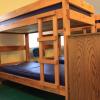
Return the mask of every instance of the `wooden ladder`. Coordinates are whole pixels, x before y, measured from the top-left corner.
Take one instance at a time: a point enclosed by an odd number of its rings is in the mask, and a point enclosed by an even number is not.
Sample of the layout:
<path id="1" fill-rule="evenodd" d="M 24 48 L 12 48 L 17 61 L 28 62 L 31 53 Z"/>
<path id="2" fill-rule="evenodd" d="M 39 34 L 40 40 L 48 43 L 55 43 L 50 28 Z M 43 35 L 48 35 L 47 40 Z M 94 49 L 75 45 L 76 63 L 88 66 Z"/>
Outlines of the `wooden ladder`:
<path id="1" fill-rule="evenodd" d="M 55 81 L 55 85 L 59 86 L 60 82 L 59 71 L 59 43 L 58 28 L 58 19 L 56 13 L 53 13 L 49 15 L 42 16 L 39 18 L 38 19 L 38 25 L 39 39 L 38 38 L 39 44 L 39 56 L 40 70 L 40 80 L 43 82 L 45 82 L 44 73 L 44 64 L 53 64 L 54 66 L 54 73 Z M 53 27 L 53 34 L 49 35 L 43 35 L 43 20 L 47 18 L 51 18 L 53 25 L 52 23 Z M 47 58 L 44 57 L 44 47 L 43 43 L 46 42 L 48 42 L 49 41 L 53 42 L 53 46 L 54 58 L 53 59 Z"/>

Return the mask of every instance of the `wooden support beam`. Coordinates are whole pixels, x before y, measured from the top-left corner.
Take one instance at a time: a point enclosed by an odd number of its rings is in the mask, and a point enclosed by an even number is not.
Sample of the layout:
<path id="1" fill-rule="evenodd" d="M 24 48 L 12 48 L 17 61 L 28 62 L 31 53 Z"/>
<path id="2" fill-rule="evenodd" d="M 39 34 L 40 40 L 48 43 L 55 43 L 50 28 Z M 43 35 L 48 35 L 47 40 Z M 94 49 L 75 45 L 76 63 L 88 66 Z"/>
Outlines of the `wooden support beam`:
<path id="1" fill-rule="evenodd" d="M 26 52 L 26 60 L 28 63 L 30 59 L 30 55 L 29 46 L 29 34 L 25 34 L 25 40 Z"/>
<path id="2" fill-rule="evenodd" d="M 47 59 L 43 58 L 38 60 L 40 61 L 39 62 L 42 64 L 57 64 L 58 62 L 58 60 L 51 59 Z"/>
<path id="3" fill-rule="evenodd" d="M 58 87 L 60 84 L 60 80 L 59 75 L 60 77 L 59 71 L 60 73 L 59 62 L 59 49 L 58 51 L 59 47 L 59 40 L 58 27 L 58 19 L 56 15 L 54 16 L 53 17 L 53 36 L 57 37 L 57 39 L 58 40 L 54 41 L 54 52 L 55 56 L 54 54 L 54 59 L 58 61 L 54 66 L 55 74 L 55 83 Z"/>
<path id="4" fill-rule="evenodd" d="M 34 88 L 35 88 L 46 91 L 53 93 L 54 93 L 65 96 L 65 88 L 62 86 L 60 86 L 59 88 L 56 86 L 54 85 L 56 84 L 46 83 L 36 80 L 27 78 L 14 75 L 2 72 L 0 72 L 0 78 L 1 78 L 12 81 L 12 82 L 16 82 L 20 84 Z"/>
<path id="5" fill-rule="evenodd" d="M 96 29 L 95 22 L 95 18 L 94 14 L 91 14 L 92 19 L 93 17 L 94 25 L 91 26 L 91 33 L 96 33 Z"/>
<path id="6" fill-rule="evenodd" d="M 43 47 L 43 43 L 41 42 L 39 42 L 39 59 L 42 59 L 38 61 L 40 62 L 40 78 L 43 83 L 44 81 L 44 63 L 46 62 L 42 63 L 43 56 L 44 58 L 44 51 L 43 53 L 44 48 Z M 42 38 L 42 30 L 43 24 L 42 23 L 42 19 L 38 19 L 38 26 L 39 38 Z"/>
<path id="7" fill-rule="evenodd" d="M 71 28 L 71 32 L 80 31 L 86 29 L 90 29 L 92 27 L 90 26 L 82 26 L 84 27 L 79 27 Z"/>
<path id="8" fill-rule="evenodd" d="M 39 43 L 40 42 L 47 41 L 53 41 L 57 40 L 57 37 L 55 36 L 44 36 L 40 38 L 38 38 Z"/>
<path id="9" fill-rule="evenodd" d="M 27 48 L 24 46 L 0 46 L 0 52 L 7 52 L 16 51 L 25 50 Z"/>
<path id="10" fill-rule="evenodd" d="M 71 20 L 75 20 L 86 24 L 94 25 L 95 23 L 94 19 L 95 20 L 93 17 L 91 17 L 86 15 L 73 10 L 70 10 L 69 8 L 69 16 L 67 15 Z"/>
<path id="11" fill-rule="evenodd" d="M 59 18 L 57 19 L 62 18 L 62 11 L 60 8 L 59 10 L 51 11 L 50 11 L 46 13 L 41 14 L 27 18 L 20 20 L 18 20 L 18 21 L 8 25 L 4 25 L 2 26 L 1 24 L 0 28 L 0 32 L 12 29 L 26 26 L 33 25 L 33 24 L 37 24 L 38 20 L 36 19 L 40 17 L 38 16 L 48 16 L 54 14 L 56 11 L 56 16 Z M 94 25 L 95 23 L 93 17 L 88 16 L 81 13 L 77 12 L 73 10 L 66 9 L 64 9 L 68 11 L 65 11 L 69 13 L 69 14 L 65 16 L 68 17 L 72 20 L 74 20 L 87 24 Z M 44 21 L 49 21 L 53 18 L 47 18 L 43 21 L 46 22 Z"/>
<path id="12" fill-rule="evenodd" d="M 68 69 L 69 65 L 68 58 L 68 36 L 69 36 L 71 31 L 70 30 L 70 24 L 69 11 L 69 0 L 62 0 L 62 6 L 63 20 L 63 25 L 64 39 L 64 63 L 65 61 L 64 65 L 65 77 L 65 93 L 66 97 L 65 95 L 66 99 L 67 100 L 69 100 L 69 93 L 68 89 L 69 91 L 68 86 Z M 67 11 L 66 9 L 67 6 Z M 66 16 L 67 14 L 67 18 Z"/>

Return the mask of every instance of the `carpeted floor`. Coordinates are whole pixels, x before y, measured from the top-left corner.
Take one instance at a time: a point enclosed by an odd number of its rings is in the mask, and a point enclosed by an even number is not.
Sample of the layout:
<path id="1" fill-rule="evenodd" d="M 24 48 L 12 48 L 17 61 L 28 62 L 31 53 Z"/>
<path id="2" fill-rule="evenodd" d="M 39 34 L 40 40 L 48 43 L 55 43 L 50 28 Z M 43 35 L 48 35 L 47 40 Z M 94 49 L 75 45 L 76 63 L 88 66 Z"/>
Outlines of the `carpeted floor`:
<path id="1" fill-rule="evenodd" d="M 65 100 L 65 98 L 61 96 L 46 92 L 35 89 L 30 88 L 25 86 L 20 85 L 10 82 L 5 82 L 1 85 L 0 86 L 0 100 Z"/>

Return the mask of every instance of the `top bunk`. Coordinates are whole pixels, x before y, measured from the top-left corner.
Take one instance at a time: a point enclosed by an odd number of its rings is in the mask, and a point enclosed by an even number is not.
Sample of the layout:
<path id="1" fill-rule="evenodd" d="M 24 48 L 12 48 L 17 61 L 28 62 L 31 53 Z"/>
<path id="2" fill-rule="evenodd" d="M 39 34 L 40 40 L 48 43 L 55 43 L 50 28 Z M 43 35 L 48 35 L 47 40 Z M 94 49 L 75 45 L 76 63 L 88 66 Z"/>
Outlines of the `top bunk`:
<path id="1" fill-rule="evenodd" d="M 99 33 L 100 31 L 100 14 L 99 14 L 95 16 L 96 22 L 96 28 Z"/>
<path id="2" fill-rule="evenodd" d="M 58 27 L 59 29 L 63 29 L 63 20 L 62 22 L 63 14 L 63 10 L 62 12 L 63 5 L 62 3 L 64 0 L 38 0 L 38 1 L 29 5 L 18 9 L 14 11 L 4 15 L 0 16 L 0 33 L 32 33 L 38 32 L 38 26 L 37 28 L 38 19 L 44 16 L 50 16 L 54 14 L 56 14 L 58 19 Z M 93 16 L 94 14 L 94 7 L 86 2 L 87 1 L 81 0 L 65 0 L 66 1 L 66 9 L 68 13 L 67 12 L 66 18 L 70 18 L 71 28 L 81 27 L 83 26 L 87 26 L 89 25 L 91 26 L 95 24 L 95 20 Z M 52 27 L 51 18 L 50 17 L 46 18 L 45 19 L 43 22 L 43 31 L 48 31 L 52 30 L 52 29 L 51 25 Z M 69 6 L 67 6 L 68 3 Z"/>

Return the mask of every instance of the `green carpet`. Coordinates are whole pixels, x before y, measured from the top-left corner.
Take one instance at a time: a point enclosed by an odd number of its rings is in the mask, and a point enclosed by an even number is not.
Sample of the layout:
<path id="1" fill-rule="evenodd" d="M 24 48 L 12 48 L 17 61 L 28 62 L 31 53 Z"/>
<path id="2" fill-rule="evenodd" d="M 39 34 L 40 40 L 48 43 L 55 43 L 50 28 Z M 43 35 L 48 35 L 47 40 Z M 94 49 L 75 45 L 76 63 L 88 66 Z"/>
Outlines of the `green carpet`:
<path id="1" fill-rule="evenodd" d="M 64 100 L 65 98 L 61 96 L 46 92 L 35 89 L 34 89 L 21 85 L 10 82 L 7 82 L 3 83 L 3 85 L 0 85 L 0 100 L 57 100 L 55 99 L 60 100 Z"/>

